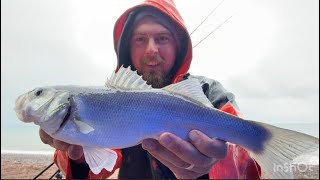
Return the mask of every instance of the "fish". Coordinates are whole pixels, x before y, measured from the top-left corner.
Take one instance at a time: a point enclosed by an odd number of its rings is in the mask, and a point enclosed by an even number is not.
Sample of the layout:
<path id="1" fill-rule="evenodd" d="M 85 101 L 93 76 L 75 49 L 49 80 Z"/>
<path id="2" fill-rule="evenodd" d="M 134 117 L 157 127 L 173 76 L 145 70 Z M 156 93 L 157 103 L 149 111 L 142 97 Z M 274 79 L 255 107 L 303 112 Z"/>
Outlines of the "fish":
<path id="1" fill-rule="evenodd" d="M 82 146 L 85 159 L 93 173 L 98 174 L 103 169 L 111 171 L 116 163 L 117 155 L 113 149 L 121 149 L 137 145 L 147 138 L 159 139 L 160 134 L 164 132 L 170 132 L 187 141 L 190 130 L 196 129 L 201 131 L 211 138 L 217 138 L 232 144 L 236 144 L 246 149 L 257 162 L 263 171 L 262 177 L 275 178 L 293 178 L 292 171 L 275 171 L 274 165 L 284 165 L 288 163 L 292 163 L 295 158 L 303 154 L 319 150 L 319 139 L 309 135 L 294 131 L 277 127 L 269 124 L 258 121 L 248 120 L 222 111 L 214 107 L 203 92 L 200 83 L 197 79 L 187 79 L 177 83 L 169 85 L 159 89 L 155 89 L 148 85 L 136 71 L 132 71 L 130 67 L 120 67 L 106 82 L 104 86 L 82 86 L 72 85 L 39 87 L 20 95 L 15 101 L 15 111 L 17 116 L 21 121 L 38 125 L 48 134 L 54 138 L 68 143 Z"/>

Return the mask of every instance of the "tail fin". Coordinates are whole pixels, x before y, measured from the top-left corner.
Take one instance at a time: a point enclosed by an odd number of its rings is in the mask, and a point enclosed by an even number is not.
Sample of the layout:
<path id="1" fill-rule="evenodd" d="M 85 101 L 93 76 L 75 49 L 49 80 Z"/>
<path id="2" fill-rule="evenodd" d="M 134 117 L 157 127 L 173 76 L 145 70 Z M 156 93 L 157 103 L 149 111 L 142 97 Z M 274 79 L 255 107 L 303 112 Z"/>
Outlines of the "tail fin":
<path id="1" fill-rule="evenodd" d="M 263 152 L 258 154 L 259 153 L 250 152 L 252 157 L 256 160 L 261 167 L 263 179 L 267 178 L 284 179 L 293 178 L 293 160 L 297 157 L 303 154 L 313 152 L 319 149 L 319 139 L 315 137 L 309 135 L 286 129 L 280 128 L 267 124 L 259 122 L 254 122 L 262 126 L 271 132 L 272 136 L 269 141 L 265 143 Z"/>

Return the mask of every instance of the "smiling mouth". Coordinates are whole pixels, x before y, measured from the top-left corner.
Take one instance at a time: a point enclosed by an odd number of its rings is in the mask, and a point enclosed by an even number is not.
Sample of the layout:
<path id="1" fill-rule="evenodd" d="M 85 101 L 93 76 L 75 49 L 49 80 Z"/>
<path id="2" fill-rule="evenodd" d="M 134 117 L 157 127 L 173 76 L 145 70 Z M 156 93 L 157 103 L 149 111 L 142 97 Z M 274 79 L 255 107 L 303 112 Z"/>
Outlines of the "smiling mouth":
<path id="1" fill-rule="evenodd" d="M 151 61 L 144 63 L 149 66 L 157 66 L 161 63 L 157 61 Z"/>

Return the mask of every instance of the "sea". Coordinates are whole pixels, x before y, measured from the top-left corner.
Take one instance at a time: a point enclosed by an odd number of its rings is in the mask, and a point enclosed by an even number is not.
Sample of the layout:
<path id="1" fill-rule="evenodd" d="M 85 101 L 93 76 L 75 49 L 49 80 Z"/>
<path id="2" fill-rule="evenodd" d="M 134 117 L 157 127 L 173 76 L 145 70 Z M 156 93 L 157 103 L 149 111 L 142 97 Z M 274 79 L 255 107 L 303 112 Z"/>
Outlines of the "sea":
<path id="1" fill-rule="evenodd" d="M 40 140 L 39 133 L 39 128 L 33 124 L 28 124 L 24 123 L 21 125 L 11 126 L 3 128 L 3 125 L 1 128 L 1 153 L 26 154 L 53 154 L 55 149 L 50 146 L 45 144 Z M 319 123 L 274 123 L 275 126 L 296 131 L 311 135 L 319 138 Z M 316 158 L 315 160 L 315 156 L 319 156 L 319 151 L 315 152 L 302 158 L 303 159 L 308 159 L 308 162 L 312 164 L 318 164 L 320 159 Z"/>
<path id="2" fill-rule="evenodd" d="M 44 144 L 41 140 L 39 136 L 39 127 L 34 125 L 35 124 L 25 124 L 21 125 L 14 126 L 4 127 L 6 128 L 1 127 L 1 153 L 8 153 L 29 154 L 53 154 L 54 150 L 51 146 Z"/>

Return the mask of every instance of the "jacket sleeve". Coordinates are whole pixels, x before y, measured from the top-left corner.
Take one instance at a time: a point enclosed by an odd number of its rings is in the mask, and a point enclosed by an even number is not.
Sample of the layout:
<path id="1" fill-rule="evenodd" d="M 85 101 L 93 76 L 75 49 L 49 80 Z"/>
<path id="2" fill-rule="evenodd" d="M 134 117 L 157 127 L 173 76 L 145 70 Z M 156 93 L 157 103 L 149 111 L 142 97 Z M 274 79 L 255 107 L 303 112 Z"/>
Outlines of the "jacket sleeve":
<path id="1" fill-rule="evenodd" d="M 229 144 L 228 147 L 229 146 L 227 155 L 225 159 L 221 160 L 216 164 L 213 166 L 209 172 L 209 178 L 212 179 L 226 179 L 224 178 L 231 179 L 261 179 L 261 169 L 260 167 L 255 160 L 251 158 L 248 152 L 243 148 L 237 145 L 233 144 Z M 231 114 L 238 116 L 239 114 L 238 110 L 235 109 L 231 103 L 227 103 L 221 107 L 220 110 L 224 111 Z"/>
<path id="2" fill-rule="evenodd" d="M 68 155 L 67 151 L 64 151 L 56 150 L 54 154 L 54 161 L 64 175 L 66 179 L 76 179 L 76 177 L 73 177 L 72 170 L 74 171 L 78 170 L 79 171 L 83 171 L 83 166 L 85 165 L 77 165 L 71 162 L 68 156 Z M 110 177 L 115 171 L 117 169 L 121 166 L 122 157 L 121 150 L 113 150 L 117 153 L 118 157 L 115 165 L 112 171 L 110 172 L 104 169 L 98 174 L 97 175 L 92 172 L 92 171 L 88 169 L 87 177 L 84 178 L 89 179 L 104 179 Z M 72 165 L 72 169 L 71 167 Z"/>
<path id="3" fill-rule="evenodd" d="M 229 146 L 227 155 L 225 159 L 221 160 L 213 166 L 209 172 L 209 178 L 212 179 L 261 179 L 261 168 L 254 159 L 250 157 L 249 153 L 243 148 L 237 145 L 229 143 L 228 146 Z M 188 78 L 197 78 L 200 82 L 202 86 L 204 92 L 215 108 L 217 108 L 225 112 L 232 114 L 236 116 L 241 116 L 239 109 L 235 101 L 234 95 L 224 89 L 222 85 L 217 81 L 200 76 L 192 76 Z"/>

